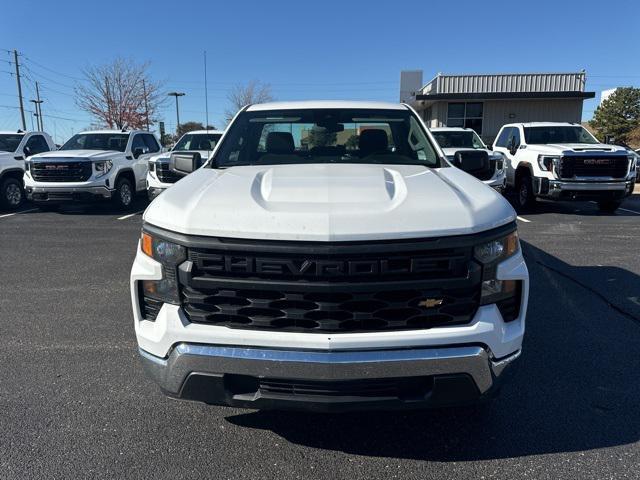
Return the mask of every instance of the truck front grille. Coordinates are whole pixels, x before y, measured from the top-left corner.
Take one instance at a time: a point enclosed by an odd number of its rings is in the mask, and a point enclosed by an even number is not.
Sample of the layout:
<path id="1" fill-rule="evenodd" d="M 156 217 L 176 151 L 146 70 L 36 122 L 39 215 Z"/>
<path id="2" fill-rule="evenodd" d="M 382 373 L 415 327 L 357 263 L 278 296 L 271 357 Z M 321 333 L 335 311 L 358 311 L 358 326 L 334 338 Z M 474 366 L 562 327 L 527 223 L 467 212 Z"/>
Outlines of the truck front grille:
<path id="1" fill-rule="evenodd" d="M 31 174 L 35 181 L 42 182 L 82 182 L 86 181 L 91 177 L 92 171 L 92 163 L 89 161 L 80 161 L 76 162 L 33 162 L 31 166 Z"/>
<path id="2" fill-rule="evenodd" d="M 317 333 L 338 333 L 406 330 L 465 324 L 472 320 L 479 306 L 482 267 L 472 259 L 473 245 L 478 243 L 477 236 L 461 236 L 451 238 L 389 242 L 332 244 L 301 242 L 257 242 L 222 239 L 212 248 L 189 248 L 187 261 L 178 268 L 181 302 L 184 313 L 191 322 L 243 329 Z"/>
<path id="3" fill-rule="evenodd" d="M 627 155 L 614 156 L 583 155 L 579 156 L 568 156 L 562 157 L 558 176 L 562 179 L 574 179 L 577 177 L 610 177 L 616 179 L 622 179 L 626 176 L 629 166 L 629 161 Z"/>
<path id="4" fill-rule="evenodd" d="M 167 163 L 156 163 L 156 173 L 158 180 L 164 183 L 174 183 L 181 179 L 182 176 L 172 171 Z"/>

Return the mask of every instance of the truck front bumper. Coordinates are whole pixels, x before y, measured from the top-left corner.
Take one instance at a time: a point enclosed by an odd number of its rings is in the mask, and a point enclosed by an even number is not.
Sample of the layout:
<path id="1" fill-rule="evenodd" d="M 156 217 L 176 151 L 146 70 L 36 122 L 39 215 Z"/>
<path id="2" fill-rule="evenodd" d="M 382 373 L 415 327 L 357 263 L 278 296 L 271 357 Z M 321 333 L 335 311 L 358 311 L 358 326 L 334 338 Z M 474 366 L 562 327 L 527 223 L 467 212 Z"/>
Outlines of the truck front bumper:
<path id="1" fill-rule="evenodd" d="M 357 351 L 315 351 L 272 349 L 181 343 L 176 346 L 165 360 L 140 349 L 143 365 L 147 374 L 171 397 L 244 408 L 302 410 L 325 412 L 378 409 L 386 410 L 427 408 L 471 404 L 491 397 L 497 388 L 505 370 L 521 354 L 519 350 L 502 359 L 494 359 L 492 353 L 482 346 L 467 346 Z"/>
<path id="2" fill-rule="evenodd" d="M 595 182 L 561 181 L 562 180 L 552 180 L 545 178 L 536 178 L 534 181 L 534 191 L 537 196 L 557 200 L 621 200 L 629 195 L 633 192 L 635 183 L 634 179 L 630 179 L 619 181 Z"/>
<path id="3" fill-rule="evenodd" d="M 103 185 L 101 186 L 65 187 L 50 187 L 26 186 L 25 191 L 28 200 L 41 203 L 45 203 L 49 202 L 54 203 L 70 201 L 84 201 L 107 200 L 111 199 L 114 190 Z"/>

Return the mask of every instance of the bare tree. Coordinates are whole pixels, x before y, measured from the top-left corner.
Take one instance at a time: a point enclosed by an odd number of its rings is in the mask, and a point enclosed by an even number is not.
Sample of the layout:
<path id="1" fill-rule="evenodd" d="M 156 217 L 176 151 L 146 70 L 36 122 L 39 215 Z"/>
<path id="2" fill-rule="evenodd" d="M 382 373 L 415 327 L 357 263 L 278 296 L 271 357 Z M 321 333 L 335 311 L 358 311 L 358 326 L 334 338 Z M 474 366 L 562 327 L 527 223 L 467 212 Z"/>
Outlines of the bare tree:
<path id="1" fill-rule="evenodd" d="M 251 104 L 268 102 L 274 100 L 271 90 L 270 84 L 262 83 L 257 80 L 251 80 L 247 85 L 236 84 L 227 95 L 227 99 L 232 106 L 225 111 L 225 117 L 227 124 L 231 121 L 237 112 L 245 106 Z"/>
<path id="2" fill-rule="evenodd" d="M 151 80 L 148 71 L 149 63 L 137 64 L 132 60 L 117 58 L 113 62 L 99 66 L 89 67 L 83 71 L 86 81 L 75 88 L 77 105 L 95 118 L 97 123 L 113 128 L 121 129 L 126 128 L 146 128 L 147 124 L 152 125 L 156 114 L 167 98 L 160 91 L 161 85 Z"/>

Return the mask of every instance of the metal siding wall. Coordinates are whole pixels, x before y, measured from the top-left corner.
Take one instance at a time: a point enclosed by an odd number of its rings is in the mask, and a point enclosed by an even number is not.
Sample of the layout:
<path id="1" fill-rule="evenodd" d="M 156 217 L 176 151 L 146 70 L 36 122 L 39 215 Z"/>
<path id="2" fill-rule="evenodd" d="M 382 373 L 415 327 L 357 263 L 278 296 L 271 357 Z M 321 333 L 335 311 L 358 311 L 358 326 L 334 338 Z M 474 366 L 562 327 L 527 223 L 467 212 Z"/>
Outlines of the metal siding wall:
<path id="1" fill-rule="evenodd" d="M 494 75 L 476 75 L 440 76 L 432 93 L 475 93 L 498 92 L 544 92 L 567 91 L 584 91 L 585 73 L 575 73 L 559 74 L 553 73 L 551 74 L 516 74 Z"/>
<path id="2" fill-rule="evenodd" d="M 483 137 L 492 138 L 496 136 L 499 130 L 504 124 L 540 121 L 571 122 L 581 122 L 583 99 L 555 99 L 553 100 L 520 100 L 484 101 Z M 515 114 L 515 118 L 509 118 L 509 114 Z"/>

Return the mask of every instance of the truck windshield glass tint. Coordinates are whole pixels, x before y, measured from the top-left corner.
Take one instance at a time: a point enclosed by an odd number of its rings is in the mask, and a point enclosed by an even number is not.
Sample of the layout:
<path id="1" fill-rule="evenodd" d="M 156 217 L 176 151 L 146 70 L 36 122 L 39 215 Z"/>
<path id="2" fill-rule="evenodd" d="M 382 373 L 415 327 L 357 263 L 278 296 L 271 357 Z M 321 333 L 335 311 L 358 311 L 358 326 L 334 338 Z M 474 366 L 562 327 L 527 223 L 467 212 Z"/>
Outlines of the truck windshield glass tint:
<path id="1" fill-rule="evenodd" d="M 175 146 L 173 150 L 175 151 L 192 150 L 213 150 L 217 142 L 220 138 L 222 134 L 185 134 Z"/>
<path id="2" fill-rule="evenodd" d="M 129 138 L 129 134 L 107 133 L 92 133 L 88 134 L 79 134 L 75 135 L 64 144 L 59 150 L 78 150 L 82 149 L 95 150 L 110 150 L 124 152 Z"/>
<path id="3" fill-rule="evenodd" d="M 553 144 L 582 143 L 594 144 L 598 142 L 587 130 L 580 126 L 548 126 L 543 127 L 524 127 L 525 140 L 527 144 Z"/>
<path id="4" fill-rule="evenodd" d="M 478 136 L 474 131 L 441 131 L 439 132 L 432 132 L 439 145 L 443 148 L 462 148 L 485 149 L 484 145 Z"/>
<path id="5" fill-rule="evenodd" d="M 17 134 L 0 134 L 0 151 L 10 152 L 14 152 L 17 148 L 21 141 L 24 136 Z"/>
<path id="6" fill-rule="evenodd" d="M 342 163 L 417 164 L 433 167 L 440 166 L 438 156 L 421 126 L 409 111 L 360 109 L 310 109 L 306 110 L 262 111 L 255 112 L 247 111 L 240 114 L 232 125 L 215 159 L 215 167 L 226 167 L 246 165 L 300 164 L 305 163 Z"/>

